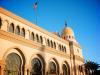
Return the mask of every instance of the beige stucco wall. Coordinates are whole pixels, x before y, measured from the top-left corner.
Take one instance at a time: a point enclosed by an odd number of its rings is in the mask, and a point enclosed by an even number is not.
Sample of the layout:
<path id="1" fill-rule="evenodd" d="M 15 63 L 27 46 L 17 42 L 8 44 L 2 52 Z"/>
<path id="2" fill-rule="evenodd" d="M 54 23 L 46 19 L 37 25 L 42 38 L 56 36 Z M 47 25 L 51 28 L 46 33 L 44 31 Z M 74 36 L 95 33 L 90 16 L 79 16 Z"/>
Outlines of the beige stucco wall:
<path id="1" fill-rule="evenodd" d="M 48 65 L 51 60 L 56 59 L 56 61 L 57 61 L 59 65 L 59 70 L 61 74 L 62 72 L 62 65 L 64 62 L 65 61 L 67 62 L 70 68 L 71 68 L 71 65 L 73 69 L 74 65 L 72 64 L 70 64 L 74 61 L 71 59 L 70 58 L 70 54 L 71 54 L 70 52 L 69 41 L 65 41 L 65 40 L 47 31 L 29 22 L 25 20 L 2 8 L 0 8 L 0 17 L 2 20 L 2 25 L 0 31 L 0 60 L 6 61 L 5 60 L 6 58 L 8 54 L 9 54 L 13 52 L 17 53 L 21 58 L 22 59 L 23 59 L 21 55 L 18 50 L 14 49 L 17 48 L 22 52 L 25 57 L 26 62 L 25 65 L 31 67 L 31 61 L 34 57 L 38 57 L 37 54 L 40 54 L 43 58 L 46 64 L 45 63 L 46 67 L 46 71 L 48 71 Z M 78 43 L 74 44 L 73 45 L 74 54 L 77 56 L 79 56 L 75 58 L 75 63 L 76 63 L 75 65 L 83 65 L 84 63 L 83 55 L 82 54 L 82 50 Z M 24 28 L 25 30 L 25 38 L 19 35 L 17 35 L 14 33 L 8 32 L 8 29 L 11 23 L 14 23 L 14 28 L 16 28 L 17 24 L 20 28 L 20 29 Z M 29 37 L 31 32 L 34 32 L 34 34 L 38 34 L 38 35 L 43 37 L 43 44 L 38 43 L 38 42 L 30 40 L 30 38 Z M 56 49 L 52 48 L 47 46 L 47 39 L 51 40 L 56 43 Z M 66 47 L 66 52 L 60 51 L 58 48 L 59 44 L 61 44 L 61 45 Z M 79 52 L 77 50 L 78 48 Z M 78 75 L 78 71 L 77 74 Z M 74 75 L 74 73 L 72 74 Z"/>

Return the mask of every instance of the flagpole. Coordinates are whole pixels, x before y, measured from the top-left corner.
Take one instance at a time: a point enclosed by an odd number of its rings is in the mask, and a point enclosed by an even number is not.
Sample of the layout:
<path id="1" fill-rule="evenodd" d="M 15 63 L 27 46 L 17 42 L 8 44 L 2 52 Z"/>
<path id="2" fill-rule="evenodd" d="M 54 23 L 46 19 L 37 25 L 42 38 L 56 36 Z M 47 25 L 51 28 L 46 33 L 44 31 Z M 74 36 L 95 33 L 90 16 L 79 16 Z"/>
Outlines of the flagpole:
<path id="1" fill-rule="evenodd" d="M 37 9 L 36 12 L 36 26 L 37 24 L 37 19 L 38 15 L 37 14 Z"/>
<path id="2" fill-rule="evenodd" d="M 38 22 L 37 20 L 38 18 L 38 0 L 34 3 L 34 5 L 35 15 L 36 21 L 35 19 L 37 25 Z"/>

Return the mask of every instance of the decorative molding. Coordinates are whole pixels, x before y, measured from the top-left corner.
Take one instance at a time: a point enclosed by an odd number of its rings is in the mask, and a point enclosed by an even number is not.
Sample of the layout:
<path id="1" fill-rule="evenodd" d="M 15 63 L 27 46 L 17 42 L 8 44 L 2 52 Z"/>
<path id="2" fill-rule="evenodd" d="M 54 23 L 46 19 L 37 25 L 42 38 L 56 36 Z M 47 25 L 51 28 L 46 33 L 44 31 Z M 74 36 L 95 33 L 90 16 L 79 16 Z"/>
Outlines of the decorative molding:
<path id="1" fill-rule="evenodd" d="M 24 24 L 28 26 L 41 32 L 49 36 L 50 37 L 54 38 L 55 39 L 64 43 L 68 45 L 69 44 L 68 41 L 66 41 L 63 39 L 59 37 L 54 34 L 49 32 L 46 30 L 45 30 L 38 26 L 34 24 L 33 24 L 30 22 L 24 19 L 19 16 L 17 16 L 11 12 L 6 10 L 7 9 L 5 9 L 1 7 L 0 8 L 0 13 L 1 13 L 11 18 Z"/>
<path id="2" fill-rule="evenodd" d="M 65 58 L 70 59 L 70 54 L 65 53 L 61 51 L 55 49 L 44 45 L 41 45 L 41 44 L 34 41 L 33 41 L 26 39 L 23 37 L 10 32 L 5 32 L 7 31 L 0 30 L 0 38 L 7 40 L 11 42 L 17 43 L 23 45 L 28 46 L 32 48 L 34 48 L 43 52 L 43 51 L 49 53 L 53 54 L 58 56 L 58 55 Z M 83 58 L 79 57 L 80 56 L 75 56 L 75 59 L 79 61 L 82 61 L 83 63 Z"/>

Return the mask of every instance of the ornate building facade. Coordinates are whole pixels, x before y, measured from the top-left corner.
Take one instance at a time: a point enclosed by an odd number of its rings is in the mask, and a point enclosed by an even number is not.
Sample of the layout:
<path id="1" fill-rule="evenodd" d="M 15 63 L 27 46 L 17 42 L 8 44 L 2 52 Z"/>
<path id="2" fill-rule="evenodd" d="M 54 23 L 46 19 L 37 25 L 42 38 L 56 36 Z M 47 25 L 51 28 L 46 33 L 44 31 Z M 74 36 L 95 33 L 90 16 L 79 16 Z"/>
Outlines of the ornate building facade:
<path id="1" fill-rule="evenodd" d="M 82 55 L 82 49 L 76 40 L 74 34 L 73 30 L 69 27 L 67 27 L 65 26 L 60 37 L 58 34 L 59 33 L 51 33 L 35 25 L 20 17 L 1 7 L 0 8 L 0 75 L 84 75 L 84 70 L 82 66 L 84 63 L 84 59 Z"/>

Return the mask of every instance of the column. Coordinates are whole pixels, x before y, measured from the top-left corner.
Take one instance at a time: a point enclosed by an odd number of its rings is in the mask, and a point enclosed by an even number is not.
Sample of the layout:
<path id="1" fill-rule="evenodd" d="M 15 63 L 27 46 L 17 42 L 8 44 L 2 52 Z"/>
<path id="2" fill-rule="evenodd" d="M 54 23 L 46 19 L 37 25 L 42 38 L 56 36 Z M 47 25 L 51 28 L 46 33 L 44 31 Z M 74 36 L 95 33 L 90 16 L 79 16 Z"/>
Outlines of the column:
<path id="1" fill-rule="evenodd" d="M 46 43 L 46 39 L 47 38 L 43 37 L 43 44 L 45 47 Z"/>
<path id="2" fill-rule="evenodd" d="M 2 30 L 7 31 L 8 22 L 4 20 L 3 20 L 1 28 Z"/>
<path id="3" fill-rule="evenodd" d="M 1 75 L 4 75 L 4 66 L 1 66 Z"/>
<path id="4" fill-rule="evenodd" d="M 0 75 L 4 75 L 5 64 L 4 60 L 0 60 Z"/>
<path id="5" fill-rule="evenodd" d="M 25 30 L 26 34 L 25 32 L 25 38 L 29 40 L 30 38 L 30 34 L 29 30 Z"/>
<path id="6" fill-rule="evenodd" d="M 31 67 L 29 65 L 25 65 L 24 75 L 30 75 Z"/>

